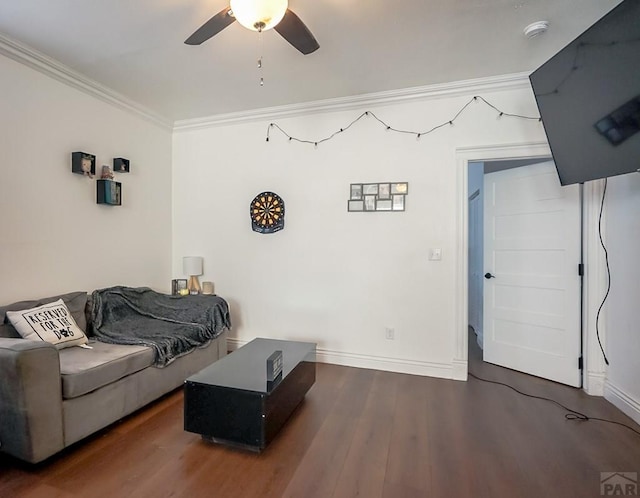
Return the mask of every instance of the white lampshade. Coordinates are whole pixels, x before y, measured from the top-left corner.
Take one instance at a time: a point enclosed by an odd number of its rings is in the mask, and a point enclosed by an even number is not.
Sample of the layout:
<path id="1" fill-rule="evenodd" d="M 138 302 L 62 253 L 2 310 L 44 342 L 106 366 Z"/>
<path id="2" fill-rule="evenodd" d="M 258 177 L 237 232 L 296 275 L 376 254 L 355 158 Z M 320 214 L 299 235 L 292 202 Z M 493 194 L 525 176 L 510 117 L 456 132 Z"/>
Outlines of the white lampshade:
<path id="1" fill-rule="evenodd" d="M 203 275 L 203 258 L 196 256 L 191 256 L 189 257 L 183 257 L 183 274 L 190 276 Z"/>
<path id="2" fill-rule="evenodd" d="M 285 14 L 288 7 L 288 0 L 230 0 L 230 7 L 237 21 L 246 28 L 256 31 L 263 31 L 274 27 L 281 21 Z"/>

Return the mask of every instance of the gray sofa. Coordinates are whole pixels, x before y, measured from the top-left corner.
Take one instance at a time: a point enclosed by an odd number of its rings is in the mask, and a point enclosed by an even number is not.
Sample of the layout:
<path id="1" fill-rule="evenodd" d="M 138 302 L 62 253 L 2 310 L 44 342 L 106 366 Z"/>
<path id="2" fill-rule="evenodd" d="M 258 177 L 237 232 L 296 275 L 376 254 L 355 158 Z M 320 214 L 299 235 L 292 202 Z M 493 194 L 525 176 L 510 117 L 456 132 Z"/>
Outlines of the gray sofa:
<path id="1" fill-rule="evenodd" d="M 87 331 L 87 292 L 75 292 L 68 294 L 30 301 L 25 301 L 0 307 L 0 451 L 31 463 L 40 462 L 70 445 L 107 426 L 182 385 L 187 377 L 227 354 L 227 330 L 207 345 L 178 358 L 164 368 L 153 367 L 154 349 L 145 346 L 109 344 L 97 341 L 91 337 L 91 326 Z M 58 350 L 49 343 L 22 339 L 6 318 L 6 311 L 23 310 L 60 299 L 64 301 L 80 328 L 86 331 L 91 349 L 75 347 Z"/>

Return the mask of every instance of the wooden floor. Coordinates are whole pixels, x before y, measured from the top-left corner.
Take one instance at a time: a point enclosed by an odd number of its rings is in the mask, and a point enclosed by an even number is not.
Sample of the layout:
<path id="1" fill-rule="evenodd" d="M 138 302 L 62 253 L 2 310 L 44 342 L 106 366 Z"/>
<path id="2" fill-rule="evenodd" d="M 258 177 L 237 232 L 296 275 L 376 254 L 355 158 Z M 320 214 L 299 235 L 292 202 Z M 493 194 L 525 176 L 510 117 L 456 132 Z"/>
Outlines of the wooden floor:
<path id="1" fill-rule="evenodd" d="M 274 442 L 260 455 L 205 443 L 200 437 L 183 431 L 182 409 L 183 395 L 181 389 L 40 465 L 31 466 L 0 456 L 0 497 L 8 497 L 256 497 L 518 497 L 600 497 L 600 472 L 640 472 L 640 437 L 625 428 L 595 421 L 573 422 L 565 420 L 563 409 L 543 401 L 523 397 L 506 388 L 477 381 L 460 382 L 322 364 L 317 364 L 317 382 Z M 551 397 L 588 414 L 638 426 L 602 398 L 592 398 L 577 390 L 483 363 L 473 341 L 470 346 L 470 370 L 481 376 L 509 383 L 532 394 Z"/>

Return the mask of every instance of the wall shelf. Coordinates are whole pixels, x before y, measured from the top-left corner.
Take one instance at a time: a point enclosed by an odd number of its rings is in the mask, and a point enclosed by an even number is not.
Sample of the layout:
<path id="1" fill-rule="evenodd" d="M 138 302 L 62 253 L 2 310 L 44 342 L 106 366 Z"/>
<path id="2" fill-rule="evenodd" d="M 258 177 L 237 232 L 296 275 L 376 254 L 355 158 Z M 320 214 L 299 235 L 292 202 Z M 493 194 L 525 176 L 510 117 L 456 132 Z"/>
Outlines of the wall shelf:
<path id="1" fill-rule="evenodd" d="M 121 183 L 111 180 L 99 179 L 96 181 L 97 189 L 97 203 L 118 206 L 120 206 L 122 201 Z"/>

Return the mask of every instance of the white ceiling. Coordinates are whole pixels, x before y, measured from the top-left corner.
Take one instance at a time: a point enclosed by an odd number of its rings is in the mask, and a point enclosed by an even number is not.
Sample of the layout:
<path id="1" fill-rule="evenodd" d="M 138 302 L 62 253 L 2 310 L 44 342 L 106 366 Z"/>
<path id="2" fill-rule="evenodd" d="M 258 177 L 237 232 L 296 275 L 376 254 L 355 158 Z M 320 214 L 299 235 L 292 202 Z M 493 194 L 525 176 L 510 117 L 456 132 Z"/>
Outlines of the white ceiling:
<path id="1" fill-rule="evenodd" d="M 306 24 L 320 44 L 320 49 L 307 57 L 299 53 L 273 30 L 264 33 L 261 47 L 258 34 L 235 23 L 200 46 L 186 46 L 183 41 L 210 17 L 228 5 L 227 0 L 0 0 L 0 33 L 49 56 L 168 119 L 174 121 L 242 111 L 512 73 L 532 71 L 621 1 L 617 0 L 399 0 L 290 0 L 289 6 Z M 537 20 L 549 20 L 550 28 L 546 34 L 532 39 L 524 38 L 523 27 Z M 256 60 L 263 54 L 264 87 L 260 87 Z"/>

